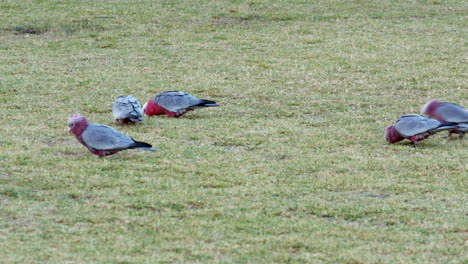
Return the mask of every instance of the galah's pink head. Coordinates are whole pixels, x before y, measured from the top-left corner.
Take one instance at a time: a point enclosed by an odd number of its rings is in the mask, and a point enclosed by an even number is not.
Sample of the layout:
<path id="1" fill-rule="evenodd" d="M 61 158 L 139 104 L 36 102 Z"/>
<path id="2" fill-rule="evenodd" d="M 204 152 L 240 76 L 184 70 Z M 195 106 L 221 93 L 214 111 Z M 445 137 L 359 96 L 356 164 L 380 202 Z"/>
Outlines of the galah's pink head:
<path id="1" fill-rule="evenodd" d="M 165 109 L 155 103 L 153 99 L 150 99 L 144 104 L 142 109 L 144 114 L 149 116 L 156 115 L 161 115 L 166 113 Z"/>
<path id="2" fill-rule="evenodd" d="M 73 114 L 68 120 L 68 124 L 70 132 L 76 135 L 76 136 L 80 136 L 86 128 L 88 126 L 88 122 L 85 116 L 83 116 L 79 114 Z"/>
<path id="3" fill-rule="evenodd" d="M 385 133 L 384 135 L 387 142 L 391 143 L 395 143 L 400 141 L 404 139 L 406 139 L 405 138 L 401 136 L 399 132 L 397 131 L 393 125 L 392 126 L 388 126 L 385 131 Z"/>
<path id="4" fill-rule="evenodd" d="M 436 111 L 439 106 L 440 106 L 440 102 L 439 102 L 435 100 L 432 100 L 428 102 L 422 107 L 421 112 L 425 115 L 432 118 L 436 118 Z"/>

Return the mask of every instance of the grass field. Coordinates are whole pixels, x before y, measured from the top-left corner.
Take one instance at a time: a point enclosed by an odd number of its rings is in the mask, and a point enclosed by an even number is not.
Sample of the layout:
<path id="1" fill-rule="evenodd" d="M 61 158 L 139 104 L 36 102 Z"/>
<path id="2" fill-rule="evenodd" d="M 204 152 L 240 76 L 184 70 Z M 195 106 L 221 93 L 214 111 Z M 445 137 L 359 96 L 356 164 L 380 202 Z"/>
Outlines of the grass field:
<path id="1" fill-rule="evenodd" d="M 439 134 L 421 142 L 415 150 L 408 141 L 388 146 L 383 138 L 384 129 L 403 114 L 418 113 L 422 105 L 432 98 L 468 106 L 467 27 L 468 1 L 323 0 L 183 1 L 71 1 L 26 1 L 0 0 L 0 147 L 0 263 L 443 263 L 468 263 L 467 179 L 468 140 L 445 140 Z M 180 90 L 221 103 L 220 107 L 190 112 L 181 118 L 149 117 L 141 125 L 117 128 L 137 140 L 148 142 L 161 151 L 153 153 L 133 150 L 102 158 L 92 155 L 67 132 L 66 121 L 72 113 L 81 113 L 94 122 L 114 126 L 110 105 L 120 95 L 135 95 L 142 103 L 164 90 Z"/>

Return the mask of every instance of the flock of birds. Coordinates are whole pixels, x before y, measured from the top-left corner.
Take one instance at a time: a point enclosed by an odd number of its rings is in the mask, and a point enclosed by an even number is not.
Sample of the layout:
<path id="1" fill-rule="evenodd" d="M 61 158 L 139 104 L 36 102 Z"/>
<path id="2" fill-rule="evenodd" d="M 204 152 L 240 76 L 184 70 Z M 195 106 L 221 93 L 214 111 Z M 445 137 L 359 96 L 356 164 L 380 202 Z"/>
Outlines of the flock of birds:
<path id="1" fill-rule="evenodd" d="M 423 106 L 421 111 L 426 116 L 415 114 L 404 115 L 399 118 L 394 125 L 387 127 L 384 135 L 388 143 L 395 143 L 407 139 L 411 141 L 415 148 L 417 143 L 440 131 L 449 130 L 448 138 L 455 132 L 461 139 L 468 130 L 468 111 L 461 106 L 446 102 L 431 100 Z M 143 121 L 143 115 L 166 115 L 170 117 L 177 118 L 192 110 L 199 108 L 219 106 L 216 102 L 197 98 L 186 92 L 176 91 L 166 91 L 158 94 L 154 99 L 148 100 L 142 107 L 135 96 L 121 96 L 113 103 L 112 111 L 116 124 L 134 124 Z M 79 114 L 74 114 L 67 120 L 70 131 L 82 145 L 86 146 L 90 152 L 100 157 L 111 155 L 126 149 L 141 149 L 151 151 L 155 151 L 150 144 L 137 141 L 110 126 L 88 122 L 87 118 Z"/>
<path id="2" fill-rule="evenodd" d="M 216 102 L 197 98 L 186 92 L 174 91 L 166 91 L 158 94 L 154 99 L 147 100 L 142 109 L 140 104 L 135 96 L 121 96 L 117 98 L 112 107 L 112 113 L 117 124 L 134 124 L 143 121 L 143 114 L 148 116 L 165 114 L 170 117 L 177 118 L 192 110 L 199 108 L 220 106 Z M 150 144 L 137 141 L 121 132 L 109 126 L 105 125 L 88 122 L 87 118 L 79 114 L 73 114 L 68 120 L 68 125 L 71 133 L 75 135 L 76 139 L 92 153 L 100 157 L 112 155 L 122 150 L 129 149 L 139 149 L 151 151 L 155 151 Z"/>

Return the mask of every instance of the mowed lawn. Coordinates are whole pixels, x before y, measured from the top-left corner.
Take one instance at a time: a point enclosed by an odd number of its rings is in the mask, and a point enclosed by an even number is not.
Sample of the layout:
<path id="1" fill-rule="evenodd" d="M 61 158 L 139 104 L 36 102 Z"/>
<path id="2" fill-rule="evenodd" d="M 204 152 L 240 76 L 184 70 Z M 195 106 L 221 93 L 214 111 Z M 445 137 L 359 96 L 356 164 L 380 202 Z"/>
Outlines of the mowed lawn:
<path id="1" fill-rule="evenodd" d="M 419 143 L 415 150 L 408 141 L 390 145 L 383 138 L 384 129 L 403 114 L 419 113 L 421 106 L 432 98 L 468 106 L 467 62 L 468 2 L 443 0 L 399 1 L 292 0 L 214 1 L 150 1 L 0 0 L 0 263 L 468 263 L 467 181 L 468 139 L 442 139 L 447 133 L 441 133 Z M 220 107 L 193 111 L 176 120 L 162 116 L 144 118 L 145 122 L 135 126 L 116 127 L 111 112 L 111 104 L 119 95 L 134 95 L 143 103 L 164 90 L 180 90 L 220 103 Z M 68 133 L 67 118 L 74 113 L 84 114 L 92 122 L 114 126 L 135 139 L 153 144 L 159 152 L 132 150 L 101 158 L 91 154 Z"/>

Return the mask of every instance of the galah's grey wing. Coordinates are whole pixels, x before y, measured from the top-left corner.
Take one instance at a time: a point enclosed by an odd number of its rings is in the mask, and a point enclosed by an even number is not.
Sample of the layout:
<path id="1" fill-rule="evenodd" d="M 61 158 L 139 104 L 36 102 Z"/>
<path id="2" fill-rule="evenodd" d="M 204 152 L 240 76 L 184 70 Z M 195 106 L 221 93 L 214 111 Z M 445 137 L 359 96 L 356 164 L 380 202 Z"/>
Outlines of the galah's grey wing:
<path id="1" fill-rule="evenodd" d="M 455 104 L 448 103 L 444 103 L 436 110 L 437 118 L 441 119 L 447 122 L 468 123 L 468 110 L 467 110 L 460 106 Z"/>
<path id="2" fill-rule="evenodd" d="M 132 109 L 130 112 L 130 119 L 135 122 L 138 121 L 143 121 L 142 114 L 142 110 L 141 106 L 136 97 L 132 96 L 127 96 L 127 99 Z"/>
<path id="3" fill-rule="evenodd" d="M 202 101 L 186 92 L 174 91 L 167 91 L 159 94 L 155 97 L 155 103 L 159 105 L 169 111 L 178 113 L 182 110 L 183 113 L 186 108 L 199 104 Z"/>
<path id="4" fill-rule="evenodd" d="M 90 123 L 83 133 L 82 138 L 88 147 L 95 150 L 119 150 L 126 149 L 135 142 L 133 139 L 127 136 L 121 132 L 111 127 L 105 125 Z"/>
<path id="5" fill-rule="evenodd" d="M 400 117 L 395 125 L 395 129 L 402 135 L 406 137 L 409 137 L 414 135 L 423 133 L 436 128 L 442 124 L 438 121 L 433 119 L 427 118 L 421 115 L 405 115 Z"/>

